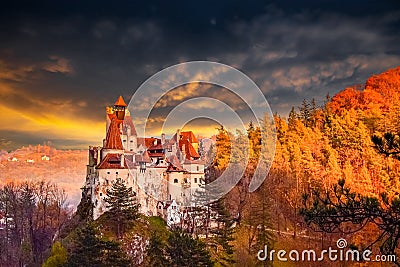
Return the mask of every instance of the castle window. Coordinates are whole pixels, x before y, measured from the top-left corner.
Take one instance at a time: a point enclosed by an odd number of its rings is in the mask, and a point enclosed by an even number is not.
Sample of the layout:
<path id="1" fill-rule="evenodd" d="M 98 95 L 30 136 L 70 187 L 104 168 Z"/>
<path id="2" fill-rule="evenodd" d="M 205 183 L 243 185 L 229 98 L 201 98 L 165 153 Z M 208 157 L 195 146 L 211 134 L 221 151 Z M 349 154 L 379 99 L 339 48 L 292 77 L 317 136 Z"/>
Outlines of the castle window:
<path id="1" fill-rule="evenodd" d="M 110 174 L 110 172 L 107 172 L 107 174 Z"/>
<path id="2" fill-rule="evenodd" d="M 100 193 L 100 196 L 102 196 L 102 193 Z"/>
<path id="3" fill-rule="evenodd" d="M 130 151 L 133 151 L 133 149 L 130 149 Z"/>
<path id="4" fill-rule="evenodd" d="M 130 143 L 133 143 L 133 140 L 130 140 Z"/>
<path id="5" fill-rule="evenodd" d="M 123 140 L 123 142 L 126 142 L 126 140 Z"/>
<path id="6" fill-rule="evenodd" d="M 178 183 L 178 179 L 174 179 L 174 183 Z"/>
<path id="7" fill-rule="evenodd" d="M 197 171 L 199 171 L 199 166 L 197 166 Z"/>
<path id="8" fill-rule="evenodd" d="M 197 183 L 197 178 L 194 178 L 194 183 Z"/>
<path id="9" fill-rule="evenodd" d="M 118 174 L 118 172 L 115 173 Z"/>

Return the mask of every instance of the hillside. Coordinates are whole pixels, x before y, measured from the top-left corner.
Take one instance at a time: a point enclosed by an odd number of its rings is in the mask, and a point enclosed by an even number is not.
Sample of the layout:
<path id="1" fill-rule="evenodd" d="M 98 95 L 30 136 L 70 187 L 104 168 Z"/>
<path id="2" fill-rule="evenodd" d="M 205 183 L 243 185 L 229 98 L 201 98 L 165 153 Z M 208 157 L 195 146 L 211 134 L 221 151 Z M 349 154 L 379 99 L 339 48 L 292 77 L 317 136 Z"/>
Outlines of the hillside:
<path id="1" fill-rule="evenodd" d="M 80 189 L 85 179 L 87 159 L 87 151 L 81 150 L 58 150 L 48 146 L 38 145 L 21 148 L 9 153 L 3 151 L 0 155 L 0 186 L 12 181 L 16 183 L 23 181 L 36 181 L 43 180 L 50 181 L 56 184 L 61 188 L 65 189 L 68 196 L 68 202 L 75 207 L 78 203 L 80 199 L 81 193 Z"/>
<path id="2" fill-rule="evenodd" d="M 216 156 L 208 174 L 211 180 L 219 176 L 230 156 L 235 156 L 238 164 L 245 164 L 244 154 L 240 152 L 242 141 L 249 141 L 251 150 L 247 171 L 237 185 L 223 198 L 207 207 L 196 207 L 193 213 L 188 213 L 179 226 L 190 232 L 190 238 L 184 239 L 166 227 L 161 218 L 140 216 L 132 221 L 126 219 L 127 229 L 119 238 L 114 232 L 118 221 L 111 211 L 94 222 L 91 238 L 100 243 L 110 241 L 121 260 L 127 256 L 131 262 L 143 266 L 170 266 L 168 260 L 176 260 L 170 255 L 177 255 L 186 260 L 191 260 L 193 249 L 202 255 L 206 250 L 217 266 L 261 266 L 255 255 L 267 244 L 269 249 L 291 251 L 312 249 L 319 252 L 330 247 L 335 249 L 339 238 L 345 239 L 349 248 L 356 248 L 361 251 L 369 247 L 374 255 L 396 255 L 399 260 L 400 227 L 398 223 L 400 203 L 400 161 L 394 157 L 387 157 L 377 151 L 371 138 L 375 135 L 382 136 L 387 132 L 400 133 L 400 67 L 370 77 L 364 85 L 347 88 L 337 94 L 323 106 L 319 107 L 311 100 L 305 100 L 297 110 L 293 109 L 288 118 L 275 116 L 277 138 L 275 156 L 271 169 L 262 186 L 253 193 L 248 193 L 248 183 L 261 152 L 262 138 L 261 130 L 251 126 L 246 133 L 234 136 L 222 129 L 215 138 Z M 16 180 L 48 178 L 67 189 L 70 195 L 79 198 L 79 189 L 85 176 L 86 151 L 59 151 L 47 146 L 35 146 L 21 149 L 9 154 L 1 152 L 1 183 Z M 303 212 L 308 206 L 304 196 L 336 199 L 338 186 L 344 179 L 347 191 L 352 199 L 366 199 L 375 206 L 370 217 L 371 210 L 361 210 L 356 221 L 350 220 L 354 210 L 360 211 L 361 203 L 348 206 L 345 224 L 333 222 L 328 230 L 318 228 L 317 224 L 308 224 Z M 83 201 L 64 234 L 60 236 L 60 245 L 67 257 L 92 257 L 86 250 L 90 244 L 80 249 L 82 229 L 90 233 L 90 203 Z M 392 262 L 341 262 L 325 260 L 323 266 L 327 267 L 344 266 L 393 266 Z M 321 262 L 281 262 L 275 258 L 274 265 L 283 267 L 300 266 L 321 266 Z M 183 246 L 191 240 L 197 246 L 193 248 Z M 108 249 L 102 249 L 98 255 L 100 259 Z M 41 159 L 43 155 L 49 156 L 49 161 Z M 321 222 L 321 217 L 315 216 L 314 221 Z M 388 226 L 388 230 L 382 231 L 384 225 Z M 385 193 L 386 202 L 380 197 Z M 309 199 L 311 210 L 314 202 Z M 335 220 L 339 213 L 332 213 Z M 332 204 L 327 210 L 335 209 Z M 264 121 L 263 128 L 269 127 Z M 344 203 L 343 198 L 336 202 Z M 209 213 L 210 208 L 216 213 Z M 16 170 L 22 171 L 15 175 Z M 392 239 L 395 234 L 398 238 Z"/>
<path id="3" fill-rule="evenodd" d="M 394 109 L 398 110 L 400 101 L 400 67 L 397 67 L 382 73 L 374 75 L 367 79 L 364 87 L 360 85 L 347 88 L 335 95 L 329 105 L 333 112 L 337 113 L 341 113 L 352 109 L 357 110 L 361 110 L 369 112 L 377 111 L 378 110 L 383 113 L 388 113 Z"/>

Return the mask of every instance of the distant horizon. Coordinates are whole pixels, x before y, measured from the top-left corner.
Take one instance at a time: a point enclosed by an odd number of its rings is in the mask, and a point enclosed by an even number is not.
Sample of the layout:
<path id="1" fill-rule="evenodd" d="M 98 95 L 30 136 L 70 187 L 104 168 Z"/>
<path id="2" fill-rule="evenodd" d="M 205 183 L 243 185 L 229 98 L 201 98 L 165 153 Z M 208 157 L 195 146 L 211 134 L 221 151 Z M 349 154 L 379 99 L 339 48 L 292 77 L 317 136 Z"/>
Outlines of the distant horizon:
<path id="1" fill-rule="evenodd" d="M 98 146 L 102 147 L 102 144 L 97 145 L 93 144 L 87 144 L 87 146 L 77 147 L 70 147 L 72 148 L 55 146 L 51 140 L 46 140 L 41 143 L 36 143 L 24 144 L 18 147 L 16 147 L 12 149 L 4 149 L 0 147 L 0 152 L 4 151 L 9 153 L 14 152 L 19 149 L 28 148 L 29 146 L 33 147 L 44 146 L 48 146 L 57 150 L 67 151 L 70 150 L 86 150 L 91 146 L 95 147 Z M 212 139 L 215 135 L 209 136 L 211 137 L 206 137 L 202 135 L 197 135 L 194 131 L 196 138 L 207 139 Z M 161 138 L 161 134 L 160 136 L 151 135 L 153 136 L 148 136 L 145 138 Z M 166 138 L 168 139 L 172 138 L 173 134 L 169 135 L 165 133 Z M 50 145 L 46 144 L 44 144 L 48 142 L 52 143 Z M 138 136 L 138 138 L 142 138 L 142 136 Z"/>
<path id="2" fill-rule="evenodd" d="M 52 140 L 56 147 L 75 148 L 100 143 L 104 136 L 105 107 L 113 104 L 118 96 L 122 95 L 128 102 L 142 84 L 153 75 L 166 68 L 183 62 L 200 61 L 210 61 L 232 66 L 253 80 L 269 103 L 272 112 L 286 117 L 291 108 L 300 106 L 303 99 L 315 99 L 317 104 L 322 105 L 328 93 L 332 96 L 349 86 L 364 84 L 367 78 L 400 65 L 400 42 L 399 27 L 400 2 L 391 0 L 338 2 L 334 1 L 266 1 L 256 0 L 249 3 L 241 3 L 233 1 L 204 1 L 199 4 L 185 1 L 168 2 L 162 1 L 112 4 L 107 1 L 99 1 L 87 3 L 61 1 L 56 5 L 48 1 L 41 3 L 39 9 L 37 4 L 18 0 L 3 5 L 0 14 L 0 115 L 0 149 L 15 148 L 27 144 Z M 165 95 L 154 108 L 154 119 L 157 123 L 176 106 L 196 97 L 207 97 L 220 100 L 237 112 L 241 109 L 236 97 L 217 87 L 204 84 L 188 84 Z M 189 111 L 194 116 L 205 108 L 212 108 L 212 102 L 204 101 Z M 176 114 L 175 118 L 178 123 L 185 114 Z M 175 80 L 172 74 L 167 80 Z M 146 98 L 140 104 L 146 105 Z M 146 118 L 136 118 L 141 121 Z"/>

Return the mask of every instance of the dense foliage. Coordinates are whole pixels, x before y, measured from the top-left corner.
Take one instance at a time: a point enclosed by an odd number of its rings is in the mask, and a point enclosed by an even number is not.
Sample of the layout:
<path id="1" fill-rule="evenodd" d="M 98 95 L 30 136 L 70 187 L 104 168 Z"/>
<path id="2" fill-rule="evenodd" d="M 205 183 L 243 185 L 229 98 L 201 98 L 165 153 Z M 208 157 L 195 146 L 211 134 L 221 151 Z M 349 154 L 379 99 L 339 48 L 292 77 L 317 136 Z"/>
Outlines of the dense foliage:
<path id="1" fill-rule="evenodd" d="M 65 204 L 66 196 L 63 190 L 48 182 L 41 181 L 36 183 L 25 182 L 20 184 L 9 183 L 0 189 L 0 266 L 21 266 L 25 265 L 34 266 L 40 266 L 46 257 L 54 238 L 68 219 L 69 213 Z"/>
<path id="2" fill-rule="evenodd" d="M 230 161 L 237 165 L 244 164 L 245 172 L 235 187 L 223 198 L 216 202 L 194 207 L 186 214 L 181 223 L 182 231 L 171 230 L 154 218 L 138 217 L 133 208 L 134 218 L 128 218 L 124 212 L 126 206 L 117 203 L 132 203 L 132 192 L 122 185 L 117 185 L 109 194 L 109 214 L 94 222 L 97 226 L 96 242 L 110 241 L 115 242 L 107 250 L 113 251 L 124 260 L 118 246 L 127 256 L 134 247 L 132 240 L 140 240 L 134 244 L 144 244 L 146 251 L 144 258 L 138 261 L 143 266 L 197 266 L 270 266 L 276 262 L 261 262 L 256 259 L 257 251 L 267 245 L 272 249 L 322 249 L 335 243 L 339 237 L 344 237 L 355 248 L 370 248 L 376 252 L 380 249 L 382 253 L 399 253 L 399 227 L 400 161 L 398 160 L 400 124 L 400 67 L 382 74 L 371 77 L 365 85 L 348 88 L 332 98 L 328 97 L 323 105 L 317 105 L 316 100 L 304 100 L 300 107 L 292 109 L 287 118 L 274 115 L 277 137 L 275 156 L 271 169 L 261 187 L 253 193 L 249 193 L 248 189 L 258 160 L 270 159 L 263 154 L 271 151 L 263 139 L 271 130 L 267 120 L 260 128 L 250 123 L 246 133 L 231 133 L 221 127 L 216 138 L 215 151 L 207 154 L 216 155 L 207 171 L 206 181 L 211 181 L 223 172 Z M 72 249 L 82 246 L 74 240 L 73 231 L 62 243 L 68 253 L 68 261 L 77 250 Z M 80 210 L 84 215 L 88 209 L 83 204 Z M 233 177 L 238 175 L 233 169 L 227 174 Z M 63 249 L 56 247 L 53 254 L 61 253 Z M 338 266 L 333 263 L 324 262 L 324 266 Z M 309 262 L 309 266 L 320 266 L 320 263 Z M 97 255 L 102 255 L 105 249 L 98 249 Z M 250 147 L 249 154 L 245 153 L 246 144 Z"/>

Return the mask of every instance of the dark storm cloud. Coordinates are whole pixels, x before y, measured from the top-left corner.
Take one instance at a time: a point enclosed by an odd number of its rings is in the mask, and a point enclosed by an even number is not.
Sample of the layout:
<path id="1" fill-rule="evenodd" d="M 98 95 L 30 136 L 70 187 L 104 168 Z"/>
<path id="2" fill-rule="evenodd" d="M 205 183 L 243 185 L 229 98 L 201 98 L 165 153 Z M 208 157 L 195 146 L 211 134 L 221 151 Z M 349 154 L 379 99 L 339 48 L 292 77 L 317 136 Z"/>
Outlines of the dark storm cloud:
<path id="1" fill-rule="evenodd" d="M 23 108 L 42 115 L 55 110 L 57 114 L 65 113 L 74 118 L 82 117 L 101 122 L 104 117 L 104 106 L 110 104 L 121 93 L 127 100 L 145 79 L 163 68 L 181 62 L 192 60 L 212 60 L 231 65 L 238 68 L 254 79 L 266 96 L 274 111 L 286 115 L 292 106 L 299 106 L 303 98 L 316 98 L 320 104 L 328 92 L 332 95 L 347 86 L 363 82 L 369 76 L 400 64 L 400 1 L 303 1 L 295 2 L 285 1 L 251 1 L 244 3 L 240 1 L 201 1 L 160 1 L 151 3 L 130 1 L 90 1 L 85 3 L 65 1 L 44 1 L 40 2 L 22 1 L 3 4 L 0 13 L 0 105 L 10 108 Z"/>

